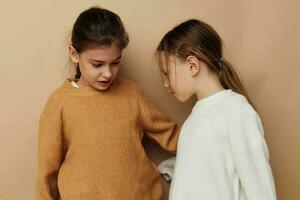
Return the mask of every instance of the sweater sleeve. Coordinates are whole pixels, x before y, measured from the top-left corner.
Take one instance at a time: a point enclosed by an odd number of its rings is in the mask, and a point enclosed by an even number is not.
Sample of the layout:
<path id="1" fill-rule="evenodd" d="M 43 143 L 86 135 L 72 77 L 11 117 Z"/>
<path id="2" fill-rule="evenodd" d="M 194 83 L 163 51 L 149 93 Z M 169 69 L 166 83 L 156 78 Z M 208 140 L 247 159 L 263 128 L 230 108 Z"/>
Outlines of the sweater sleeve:
<path id="1" fill-rule="evenodd" d="M 40 118 L 39 128 L 38 163 L 38 173 L 36 193 L 36 200 L 58 200 L 60 197 L 58 189 L 57 180 L 58 174 L 63 158 L 63 151 L 62 128 L 62 124 L 59 111 L 57 111 L 57 105 L 52 102 L 48 102 Z"/>
<path id="2" fill-rule="evenodd" d="M 165 160 L 164 161 L 160 163 L 158 168 L 159 168 L 160 173 L 164 179 L 168 182 L 172 180 L 174 174 L 174 170 L 176 161 L 176 156 L 174 156 L 170 158 Z"/>
<path id="3" fill-rule="evenodd" d="M 265 141 L 263 135 L 263 129 L 261 121 L 259 117 L 256 113 L 248 114 L 235 117 L 229 121 L 229 130 L 228 130 L 230 146 L 233 156 L 234 162 L 240 181 L 242 189 L 246 196 L 246 200 L 276 200 L 276 195 L 275 188 L 271 168 L 269 164 L 269 158 L 268 149 Z"/>
<path id="4" fill-rule="evenodd" d="M 170 121 L 166 116 L 161 113 L 158 109 L 151 101 L 142 91 L 140 94 L 139 102 L 141 113 L 141 122 L 143 131 L 152 139 L 157 142 L 160 146 L 170 152 L 175 153 L 177 148 L 177 143 L 180 129 L 178 125 L 175 123 Z"/>

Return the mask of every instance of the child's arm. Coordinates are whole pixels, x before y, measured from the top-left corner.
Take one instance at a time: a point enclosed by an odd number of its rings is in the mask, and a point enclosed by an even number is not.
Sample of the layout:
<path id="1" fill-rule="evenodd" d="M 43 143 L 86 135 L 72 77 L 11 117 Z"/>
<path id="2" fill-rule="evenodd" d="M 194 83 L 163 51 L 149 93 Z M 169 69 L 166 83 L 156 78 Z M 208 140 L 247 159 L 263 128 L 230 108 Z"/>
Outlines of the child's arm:
<path id="1" fill-rule="evenodd" d="M 60 166 L 62 162 L 64 149 L 62 139 L 62 123 L 60 118 L 60 114 L 52 109 L 51 100 L 46 106 L 43 113 L 41 114 L 39 126 L 39 139 L 38 168 L 38 176 L 36 192 L 36 200 L 58 200 L 60 197 L 57 184 L 57 178 Z"/>
<path id="2" fill-rule="evenodd" d="M 235 166 L 241 182 L 241 185 L 245 193 L 247 199 L 252 200 L 276 200 L 276 195 L 275 188 L 271 168 L 269 164 L 269 158 L 267 146 L 263 136 L 263 129 L 261 121 L 259 117 L 256 113 L 248 114 L 236 117 L 230 120 L 230 124 L 228 132 L 230 145 L 234 160 Z"/>
<path id="3" fill-rule="evenodd" d="M 142 127 L 145 132 L 148 136 L 154 140 L 159 143 L 159 145 L 170 152 L 175 153 L 177 148 L 177 143 L 180 129 L 178 125 L 176 123 L 170 122 L 170 120 L 158 110 L 156 106 L 153 104 L 149 98 L 145 96 L 143 92 L 141 92 L 140 95 L 139 102 L 141 113 L 141 119 Z"/>

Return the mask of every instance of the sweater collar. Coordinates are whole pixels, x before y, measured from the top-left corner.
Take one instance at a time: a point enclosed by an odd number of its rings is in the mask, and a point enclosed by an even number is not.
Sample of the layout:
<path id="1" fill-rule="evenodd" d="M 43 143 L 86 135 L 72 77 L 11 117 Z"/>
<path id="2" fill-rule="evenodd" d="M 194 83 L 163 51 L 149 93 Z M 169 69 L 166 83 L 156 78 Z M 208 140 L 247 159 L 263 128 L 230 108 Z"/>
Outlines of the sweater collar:
<path id="1" fill-rule="evenodd" d="M 223 90 L 215 93 L 203 99 L 197 101 L 193 109 L 193 112 L 196 109 L 202 109 L 219 101 L 225 98 L 234 94 L 236 93 L 231 90 L 232 89 L 226 89 L 228 90 Z"/>
<path id="2" fill-rule="evenodd" d="M 72 86 L 71 83 L 71 82 L 75 80 L 69 79 L 65 80 L 64 84 L 62 86 L 68 93 L 69 94 L 79 96 L 88 96 L 98 94 L 108 94 L 115 90 L 119 84 L 119 78 L 116 78 L 113 83 L 110 87 L 110 88 L 104 91 L 98 90 L 90 86 L 81 86 L 78 88 Z"/>

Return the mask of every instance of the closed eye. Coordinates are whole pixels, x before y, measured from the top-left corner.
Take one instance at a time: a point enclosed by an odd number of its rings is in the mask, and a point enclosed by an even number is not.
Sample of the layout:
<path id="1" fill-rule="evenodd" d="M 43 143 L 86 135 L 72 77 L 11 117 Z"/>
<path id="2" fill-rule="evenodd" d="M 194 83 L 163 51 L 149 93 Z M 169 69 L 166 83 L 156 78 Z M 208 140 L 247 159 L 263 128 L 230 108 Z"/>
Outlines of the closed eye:
<path id="1" fill-rule="evenodd" d="M 117 62 L 113 62 L 112 65 L 116 65 L 120 64 L 120 61 L 115 61 Z"/>
<path id="2" fill-rule="evenodd" d="M 101 63 L 96 64 L 92 63 L 92 64 L 95 68 L 99 68 L 100 67 L 104 65 Z"/>
<path id="3" fill-rule="evenodd" d="M 94 66 L 92 67 L 99 68 L 105 65 L 105 63 L 101 63 L 103 62 L 99 63 L 90 63 Z M 120 60 L 116 61 L 112 63 L 111 64 L 111 65 L 116 66 L 120 64 Z"/>

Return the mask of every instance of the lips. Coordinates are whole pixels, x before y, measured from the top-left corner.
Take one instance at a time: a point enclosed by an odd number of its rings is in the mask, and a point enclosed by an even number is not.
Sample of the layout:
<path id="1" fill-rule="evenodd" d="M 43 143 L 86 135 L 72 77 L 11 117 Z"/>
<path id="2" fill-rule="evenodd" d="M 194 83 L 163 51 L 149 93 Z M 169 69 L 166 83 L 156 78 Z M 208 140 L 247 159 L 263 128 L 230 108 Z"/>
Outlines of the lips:
<path id="1" fill-rule="evenodd" d="M 111 81 L 112 80 L 104 80 L 102 81 L 98 81 L 99 84 L 103 87 L 105 87 L 109 86 L 109 85 Z"/>

